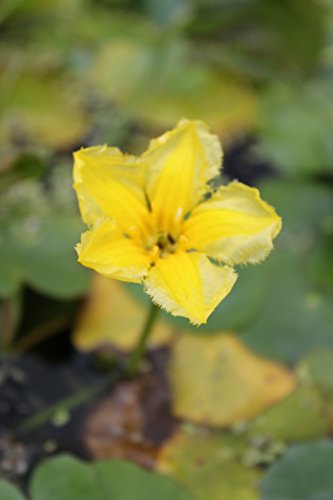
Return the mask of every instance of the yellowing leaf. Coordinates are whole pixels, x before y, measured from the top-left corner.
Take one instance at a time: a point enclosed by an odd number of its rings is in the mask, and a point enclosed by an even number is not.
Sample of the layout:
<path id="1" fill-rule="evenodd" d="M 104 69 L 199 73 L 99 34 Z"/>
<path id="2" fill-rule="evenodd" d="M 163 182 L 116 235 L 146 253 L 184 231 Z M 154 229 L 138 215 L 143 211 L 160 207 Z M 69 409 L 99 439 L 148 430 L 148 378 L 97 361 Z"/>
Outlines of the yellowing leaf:
<path id="1" fill-rule="evenodd" d="M 115 280 L 109 279 L 99 275 L 95 275 L 93 281 L 91 292 L 88 302 L 82 312 L 75 330 L 73 340 L 76 347 L 81 350 L 88 351 L 99 347 L 106 344 L 111 344 L 120 349 L 127 350 L 131 350 L 136 343 L 146 318 L 147 312 L 146 308 L 138 303 L 126 292 L 121 284 Z M 172 333 L 172 327 L 159 320 L 153 329 L 150 343 L 154 346 L 166 344 L 169 340 Z"/>
<path id="2" fill-rule="evenodd" d="M 176 416 L 204 424 L 216 426 L 227 426 L 253 417 L 269 406 L 286 397 L 293 389 L 295 385 L 295 380 L 292 374 L 284 367 L 274 362 L 267 360 L 252 353 L 240 342 L 236 336 L 229 334 L 220 333 L 213 335 L 186 334 L 177 338 L 173 348 L 170 364 L 169 373 L 172 394 L 173 410 Z"/>
<path id="3" fill-rule="evenodd" d="M 255 500 L 259 498 L 257 486 L 260 474 L 257 470 L 248 468 L 236 461 L 236 457 L 244 445 L 240 440 L 233 436 L 220 433 L 190 434 L 178 431 L 164 446 L 159 453 L 157 465 L 158 470 L 173 477 L 199 500 Z"/>
<path id="4" fill-rule="evenodd" d="M 231 76 L 225 72 L 213 70 L 205 64 L 194 63 L 190 56 L 189 48 L 179 41 L 165 44 L 155 43 L 154 39 L 149 43 L 142 41 L 118 38 L 101 46 L 89 74 L 92 84 L 101 90 L 105 96 L 122 105 L 128 114 L 133 117 L 163 129 L 173 126 L 181 117 L 199 118 L 209 123 L 213 130 L 228 138 L 232 133 L 246 130 L 254 126 L 256 115 L 257 101 L 255 93 L 245 80 Z"/>
<path id="5" fill-rule="evenodd" d="M 300 387 L 287 398 L 267 410 L 261 414 L 253 421 L 249 430 L 249 435 L 255 437 L 280 440 L 287 443 L 291 442 L 308 440 L 322 437 L 328 432 L 328 415 L 327 417 L 324 401 L 319 392 L 314 387 Z"/>
<path id="6" fill-rule="evenodd" d="M 82 109 L 69 93 L 69 83 L 62 80 L 23 72 L 21 77 L 16 82 L 6 82 L 6 72 L 0 75 L 0 85 L 3 98 L 0 104 L 0 116 L 1 120 L 0 131 L 0 142 L 5 144 L 18 138 L 55 148 L 65 148 L 72 145 L 87 132 L 88 123 Z"/>

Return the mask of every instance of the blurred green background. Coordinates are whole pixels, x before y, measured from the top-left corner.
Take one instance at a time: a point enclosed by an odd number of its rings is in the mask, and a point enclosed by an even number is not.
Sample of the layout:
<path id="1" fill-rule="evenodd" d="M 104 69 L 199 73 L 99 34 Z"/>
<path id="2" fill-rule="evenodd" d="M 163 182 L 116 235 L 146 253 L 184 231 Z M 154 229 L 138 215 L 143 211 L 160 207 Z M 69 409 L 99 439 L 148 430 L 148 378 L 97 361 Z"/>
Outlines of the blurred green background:
<path id="1" fill-rule="evenodd" d="M 83 228 L 71 185 L 72 151 L 82 146 L 107 143 L 133 153 L 142 153 L 151 138 L 174 126 L 181 117 L 203 119 L 221 138 L 225 154 L 222 180 L 236 179 L 261 188 L 263 198 L 274 206 L 283 219 L 283 229 L 272 254 L 263 265 L 239 269 L 240 277 L 232 293 L 217 309 L 206 326 L 196 330 L 196 336 L 218 331 L 233 331 L 252 352 L 288 365 L 294 371 L 305 364 L 319 384 L 323 403 L 333 396 L 333 0 L 100 0 L 1 0 L 0 7 L 0 327 L 2 352 L 25 353 L 59 332 L 61 340 L 44 349 L 44 354 L 61 359 L 75 318 L 90 290 L 91 274 L 77 264 L 74 247 Z M 316 422 L 299 440 L 327 436 L 333 429 L 332 411 L 325 408 L 331 422 L 319 431 Z M 273 487 L 267 479 L 263 494 L 265 499 L 318 498 L 282 492 L 275 496 L 273 472 Z M 165 317 L 176 328 L 192 330 L 186 321 Z M 136 286 L 128 288 L 130 296 L 145 300 Z M 313 454 L 306 449 L 295 451 L 308 457 Z M 80 335 L 75 335 L 75 345 L 81 349 Z"/>

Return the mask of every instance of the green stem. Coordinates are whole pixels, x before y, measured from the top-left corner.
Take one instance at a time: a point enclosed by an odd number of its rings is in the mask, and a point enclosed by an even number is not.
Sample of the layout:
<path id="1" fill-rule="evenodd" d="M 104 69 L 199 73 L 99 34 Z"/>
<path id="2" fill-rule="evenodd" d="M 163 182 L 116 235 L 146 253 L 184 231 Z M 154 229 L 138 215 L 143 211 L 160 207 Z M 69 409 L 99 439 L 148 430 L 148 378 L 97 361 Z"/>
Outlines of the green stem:
<path id="1" fill-rule="evenodd" d="M 43 410 L 37 412 L 26 419 L 20 427 L 20 433 L 30 431 L 40 426 L 51 419 L 60 411 L 64 411 L 68 412 L 81 404 L 90 400 L 115 384 L 120 378 L 120 372 L 118 371 L 112 374 L 112 376 L 82 389 L 66 398 L 50 406 Z"/>
<path id="2" fill-rule="evenodd" d="M 51 419 L 60 411 L 70 411 L 81 404 L 90 400 L 111 387 L 121 379 L 124 373 L 118 370 L 110 375 L 111 376 L 101 381 L 84 388 L 64 399 L 54 404 L 43 410 L 37 412 L 24 421 L 20 428 L 20 432 L 24 433 L 32 430 L 40 426 Z M 140 363 L 145 352 L 147 342 L 158 314 L 159 309 L 152 303 L 151 307 L 138 342 L 130 357 L 127 369 L 127 374 L 132 376 L 138 373 Z"/>
<path id="3" fill-rule="evenodd" d="M 141 361 L 146 349 L 146 345 L 149 337 L 151 333 L 157 317 L 158 316 L 159 308 L 155 304 L 151 302 L 150 310 L 143 328 L 141 333 L 137 344 L 135 348 L 132 352 L 129 361 L 128 365 L 127 370 L 128 375 L 132 376 L 138 373 Z"/>

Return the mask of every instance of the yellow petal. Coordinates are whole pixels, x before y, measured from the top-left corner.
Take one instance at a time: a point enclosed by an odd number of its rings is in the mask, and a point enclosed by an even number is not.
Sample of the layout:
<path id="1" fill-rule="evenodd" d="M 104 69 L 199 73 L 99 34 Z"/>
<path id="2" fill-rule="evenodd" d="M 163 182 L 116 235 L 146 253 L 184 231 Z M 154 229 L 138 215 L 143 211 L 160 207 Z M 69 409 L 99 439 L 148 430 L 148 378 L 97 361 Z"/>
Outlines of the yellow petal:
<path id="1" fill-rule="evenodd" d="M 116 227 L 115 223 L 109 220 L 105 220 L 98 224 L 92 229 L 82 234 L 81 239 L 81 243 L 77 245 L 78 259 L 80 263 L 92 269 L 105 276 L 131 282 L 140 282 L 145 275 L 150 264 L 150 258 L 147 252 L 135 242 L 129 238 L 125 237 L 120 230 Z"/>
<path id="2" fill-rule="evenodd" d="M 222 157 L 221 147 L 217 136 L 210 134 L 207 127 L 204 123 L 197 121 L 182 120 L 176 128 L 151 142 L 149 148 L 143 157 L 148 166 L 147 171 L 147 192 L 153 208 L 157 215 L 157 221 L 161 229 L 174 233 L 179 223 L 190 209 L 201 199 L 206 189 L 207 181 L 218 175 Z"/>
<path id="3" fill-rule="evenodd" d="M 148 211 L 142 185 L 144 173 L 142 161 L 132 156 L 123 155 L 117 148 L 109 148 L 105 146 L 97 146 L 79 150 L 74 155 L 74 187 L 77 192 L 82 216 L 84 221 L 89 224 L 95 223 L 98 218 L 107 216 L 115 219 L 124 230 L 135 227 L 144 232 Z"/>
<path id="4" fill-rule="evenodd" d="M 229 293 L 237 278 L 236 274 L 233 269 L 226 266 L 220 267 L 213 265 L 205 255 L 194 252 L 189 253 L 179 252 L 159 259 L 154 267 L 149 270 L 145 283 L 146 292 L 151 296 L 153 301 L 174 315 L 187 317 L 194 324 L 206 323 L 208 317 L 220 302 Z"/>
<path id="5" fill-rule="evenodd" d="M 233 182 L 226 186 L 219 188 L 212 198 L 195 208 L 184 226 L 184 235 L 189 239 L 189 246 L 206 253 L 210 256 L 220 260 L 229 265 L 244 263 L 256 263 L 264 259 L 274 246 L 272 242 L 281 230 L 281 219 L 272 207 L 262 200 L 258 190 L 237 182 Z"/>

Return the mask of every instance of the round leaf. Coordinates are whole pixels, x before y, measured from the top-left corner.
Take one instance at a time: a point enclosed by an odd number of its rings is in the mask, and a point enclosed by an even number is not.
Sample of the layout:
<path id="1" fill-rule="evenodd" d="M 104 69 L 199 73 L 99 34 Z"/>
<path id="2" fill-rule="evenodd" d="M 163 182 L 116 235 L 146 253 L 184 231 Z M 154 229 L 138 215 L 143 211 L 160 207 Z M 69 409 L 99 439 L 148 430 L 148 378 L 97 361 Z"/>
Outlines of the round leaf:
<path id="1" fill-rule="evenodd" d="M 175 485 L 170 479 L 151 473 L 132 464 L 120 461 L 98 461 L 91 464 L 85 463 L 68 455 L 61 455 L 47 460 L 37 468 L 33 476 L 30 489 L 33 500 L 128 500 L 157 500 L 191 500 L 190 496 Z"/>
<path id="2" fill-rule="evenodd" d="M 289 449 L 284 457 L 283 457 L 267 471 L 263 478 L 262 485 L 262 500 L 331 500 L 333 497 L 333 477 L 332 473 L 333 455 L 333 444 L 329 441 L 321 441 L 321 442 L 298 445 Z"/>
<path id="3" fill-rule="evenodd" d="M 4 480 L 0 480 L 0 498 L 4 500 L 25 500 L 23 496 L 16 487 L 15 487 L 8 482 Z"/>
<path id="4" fill-rule="evenodd" d="M 50 458 L 40 465 L 34 472 L 30 486 L 31 497 L 35 500 L 103 500 L 102 491 L 96 480 L 93 470 L 86 464 L 68 455 L 62 455 L 55 458 Z"/>
<path id="5" fill-rule="evenodd" d="M 157 500 L 191 500 L 191 497 L 181 489 L 172 481 L 168 478 L 161 475 L 151 473 L 130 463 L 119 461 L 108 462 L 106 461 L 95 462 L 93 467 L 98 483 L 102 485 L 102 489 L 105 493 L 106 498 L 114 500 Z"/>

